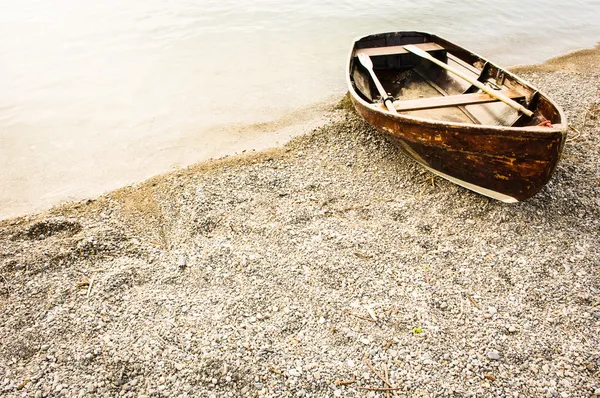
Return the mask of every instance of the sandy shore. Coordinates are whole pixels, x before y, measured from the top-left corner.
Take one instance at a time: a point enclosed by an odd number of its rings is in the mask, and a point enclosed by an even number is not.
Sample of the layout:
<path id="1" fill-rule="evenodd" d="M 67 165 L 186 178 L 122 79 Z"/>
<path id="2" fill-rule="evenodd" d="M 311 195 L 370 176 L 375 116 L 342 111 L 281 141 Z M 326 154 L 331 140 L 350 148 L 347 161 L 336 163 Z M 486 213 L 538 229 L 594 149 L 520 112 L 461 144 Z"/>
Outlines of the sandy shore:
<path id="1" fill-rule="evenodd" d="M 591 397 L 600 395 L 600 77 L 600 47 L 553 60 L 542 66 L 518 68 L 518 73 L 542 89 L 564 107 L 572 127 L 564 155 L 550 184 L 539 194 L 525 203 L 508 205 L 485 198 L 426 173 L 352 113 L 342 108 L 332 112 L 332 122 L 278 149 L 204 163 L 83 202 L 69 204 L 41 214 L 0 222 L 0 390 L 4 396 L 153 396 L 246 397 L 409 396 Z M 398 390 L 385 392 L 382 377 Z"/>

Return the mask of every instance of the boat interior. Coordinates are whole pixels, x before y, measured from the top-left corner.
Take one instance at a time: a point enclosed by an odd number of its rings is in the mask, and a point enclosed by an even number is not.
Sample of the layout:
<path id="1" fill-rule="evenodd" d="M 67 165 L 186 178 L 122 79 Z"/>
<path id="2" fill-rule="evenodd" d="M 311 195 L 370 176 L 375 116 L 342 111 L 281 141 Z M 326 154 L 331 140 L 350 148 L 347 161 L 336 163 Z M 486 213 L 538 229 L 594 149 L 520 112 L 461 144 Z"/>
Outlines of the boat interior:
<path id="1" fill-rule="evenodd" d="M 350 80 L 358 96 L 369 103 L 384 109 L 383 100 L 369 71 L 358 59 L 359 54 L 367 54 L 373 65 L 373 71 L 387 94 L 393 98 L 394 109 L 400 114 L 446 122 L 519 127 L 536 126 L 546 120 L 553 124 L 561 124 L 560 111 L 542 94 L 511 74 L 474 54 L 439 37 L 425 33 L 415 32 L 400 32 L 367 36 L 355 42 L 350 61 Z M 534 112 L 534 116 L 528 116 L 486 93 L 473 84 L 429 60 L 407 50 L 406 45 L 413 45 L 454 69 L 494 90 L 501 93 Z"/>

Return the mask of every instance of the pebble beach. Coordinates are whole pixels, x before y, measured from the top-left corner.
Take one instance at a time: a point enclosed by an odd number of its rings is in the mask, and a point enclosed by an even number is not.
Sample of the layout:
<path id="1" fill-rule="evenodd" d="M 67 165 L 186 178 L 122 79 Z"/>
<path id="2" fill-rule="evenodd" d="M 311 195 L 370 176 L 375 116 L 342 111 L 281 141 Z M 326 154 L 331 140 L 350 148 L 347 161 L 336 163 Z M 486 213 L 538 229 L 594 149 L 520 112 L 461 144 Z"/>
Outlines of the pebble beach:
<path id="1" fill-rule="evenodd" d="M 569 120 L 569 138 L 552 180 L 538 195 L 523 203 L 505 204 L 476 194 L 430 174 L 403 155 L 350 109 L 347 98 L 329 112 L 329 123 L 278 148 L 208 161 L 89 199 L 62 205 L 42 213 L 0 221 L 0 395 L 11 397 L 600 397 L 600 46 L 551 60 L 542 65 L 517 67 L 515 73 L 539 87 L 564 108 Z"/>

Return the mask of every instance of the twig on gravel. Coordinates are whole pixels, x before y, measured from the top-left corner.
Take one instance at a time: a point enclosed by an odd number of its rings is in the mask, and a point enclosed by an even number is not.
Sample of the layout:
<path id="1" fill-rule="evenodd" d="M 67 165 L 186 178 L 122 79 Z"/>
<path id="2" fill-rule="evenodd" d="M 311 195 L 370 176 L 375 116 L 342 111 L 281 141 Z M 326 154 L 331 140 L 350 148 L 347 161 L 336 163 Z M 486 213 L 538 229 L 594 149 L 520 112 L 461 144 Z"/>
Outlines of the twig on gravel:
<path id="1" fill-rule="evenodd" d="M 82 288 L 89 287 L 90 283 L 89 279 L 86 277 L 84 277 L 84 279 L 78 282 L 77 282 L 76 286 L 81 289 Z"/>
<path id="2" fill-rule="evenodd" d="M 383 364 L 384 376 L 387 379 L 385 380 L 389 380 L 389 373 L 387 364 Z M 386 390 L 386 398 L 390 398 L 390 391 L 388 390 Z"/>
<path id="3" fill-rule="evenodd" d="M 383 349 L 384 351 L 388 350 L 391 346 L 392 345 L 394 344 L 394 340 L 392 339 L 389 340 L 384 344 Z"/>
<path id="4" fill-rule="evenodd" d="M 364 260 L 370 259 L 373 257 L 369 255 L 361 252 L 359 251 L 355 251 L 354 254 L 355 256 Z"/>
<path id="5" fill-rule="evenodd" d="M 473 305 L 474 306 L 478 309 L 480 309 L 479 305 L 478 304 L 471 295 L 467 294 L 466 295 L 469 300 Z"/>
<path id="6" fill-rule="evenodd" d="M 572 141 L 576 141 L 582 134 L 580 131 L 573 126 L 571 125 L 569 125 L 569 128 L 576 132 L 577 134 L 576 136 L 567 138 L 568 143 L 569 142 Z"/>
<path id="7" fill-rule="evenodd" d="M 285 377 L 285 374 L 280 370 L 272 366 L 269 366 L 268 369 L 271 372 Z"/>
<path id="8" fill-rule="evenodd" d="M 385 395 L 388 395 L 390 391 L 394 392 L 400 389 L 401 388 L 395 387 L 359 387 L 360 390 L 375 391 L 385 391 L 388 393 Z"/>
<path id="9" fill-rule="evenodd" d="M 334 385 L 337 386 L 344 386 L 356 383 L 356 378 L 354 375 L 352 378 L 347 380 L 343 380 L 339 379 L 334 381 Z"/>
<path id="10" fill-rule="evenodd" d="M 94 278 L 92 277 L 89 282 L 89 284 L 86 296 L 88 297 L 86 298 L 89 298 L 91 293 L 94 281 Z"/>
<path id="11" fill-rule="evenodd" d="M 392 390 L 389 391 L 394 391 L 394 396 L 397 397 L 397 392 L 396 394 L 395 390 L 400 389 L 399 388 L 391 384 L 389 380 L 381 375 L 374 367 L 371 363 L 369 359 L 367 357 L 367 353 L 363 359 L 363 361 L 372 372 L 386 385 Z"/>
<path id="12" fill-rule="evenodd" d="M 342 212 L 345 212 L 353 210 L 356 210 L 370 206 L 370 203 L 366 203 L 365 205 L 355 205 L 344 208 L 338 211 Z"/>
<path id="13" fill-rule="evenodd" d="M 376 322 L 376 321 L 368 317 L 363 316 L 352 312 L 348 312 L 348 316 L 349 315 L 353 316 L 359 319 L 371 322 Z"/>

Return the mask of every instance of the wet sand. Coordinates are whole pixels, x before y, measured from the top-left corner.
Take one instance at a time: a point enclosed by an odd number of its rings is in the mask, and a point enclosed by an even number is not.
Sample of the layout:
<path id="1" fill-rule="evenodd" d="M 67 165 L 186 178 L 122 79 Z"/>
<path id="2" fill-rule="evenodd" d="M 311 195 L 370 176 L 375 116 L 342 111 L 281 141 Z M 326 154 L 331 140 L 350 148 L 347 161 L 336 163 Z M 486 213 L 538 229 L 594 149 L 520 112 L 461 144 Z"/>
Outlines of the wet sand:
<path id="1" fill-rule="evenodd" d="M 516 70 L 564 107 L 571 125 L 564 155 L 550 183 L 530 201 L 509 205 L 482 197 L 423 171 L 347 108 L 347 101 L 332 113 L 330 122 L 280 148 L 201 163 L 84 201 L 59 206 L 47 212 L 0 222 L 0 374 L 0 389 L 5 396 L 262 396 L 267 397 L 386 396 L 384 377 L 398 396 L 536 396 L 587 397 L 600 395 L 600 235 L 600 71 L 588 66 L 600 60 L 599 47 Z"/>

